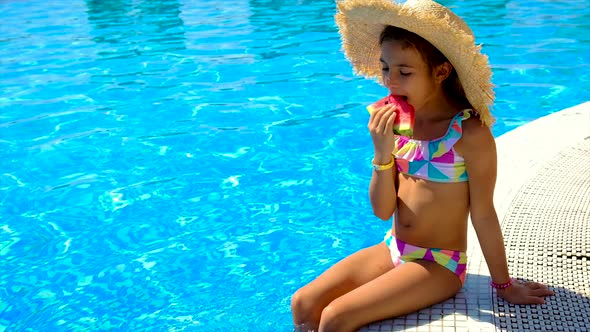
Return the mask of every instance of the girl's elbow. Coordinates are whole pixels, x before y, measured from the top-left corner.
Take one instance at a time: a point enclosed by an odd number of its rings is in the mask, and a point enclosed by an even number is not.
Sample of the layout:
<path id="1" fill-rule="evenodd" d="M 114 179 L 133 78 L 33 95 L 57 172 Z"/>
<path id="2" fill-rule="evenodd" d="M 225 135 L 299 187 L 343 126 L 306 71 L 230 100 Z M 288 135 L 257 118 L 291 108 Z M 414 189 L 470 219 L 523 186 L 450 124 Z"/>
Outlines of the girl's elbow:
<path id="1" fill-rule="evenodd" d="M 374 212 L 375 216 L 384 221 L 388 221 L 392 217 L 393 213 L 393 211 L 380 211 L 375 209 Z"/>

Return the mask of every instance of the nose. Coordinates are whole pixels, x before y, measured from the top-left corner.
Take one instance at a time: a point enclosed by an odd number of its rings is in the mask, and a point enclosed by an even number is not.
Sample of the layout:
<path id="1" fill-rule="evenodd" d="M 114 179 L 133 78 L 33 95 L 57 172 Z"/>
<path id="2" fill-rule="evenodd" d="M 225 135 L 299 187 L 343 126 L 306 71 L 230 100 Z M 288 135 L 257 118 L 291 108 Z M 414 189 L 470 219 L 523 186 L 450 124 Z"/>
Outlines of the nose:
<path id="1" fill-rule="evenodd" d="M 396 71 L 389 71 L 387 74 L 383 75 L 383 79 L 385 87 L 386 87 L 390 90 L 389 91 L 395 94 L 395 91 L 397 91 L 401 90 L 400 75 L 401 74 L 394 72 Z"/>

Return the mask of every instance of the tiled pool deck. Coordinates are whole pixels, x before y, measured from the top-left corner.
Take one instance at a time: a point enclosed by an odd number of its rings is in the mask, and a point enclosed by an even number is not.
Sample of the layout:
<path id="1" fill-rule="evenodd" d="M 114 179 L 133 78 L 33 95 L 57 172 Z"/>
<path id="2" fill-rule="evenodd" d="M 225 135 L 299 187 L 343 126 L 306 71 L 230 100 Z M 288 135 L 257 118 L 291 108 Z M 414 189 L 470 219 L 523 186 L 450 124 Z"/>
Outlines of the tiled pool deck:
<path id="1" fill-rule="evenodd" d="M 590 101 L 539 119 L 496 138 L 498 154 L 498 176 L 494 200 L 506 243 L 510 272 L 515 277 L 546 283 L 556 292 L 555 296 L 548 298 L 545 304 L 534 306 L 515 306 L 498 298 L 489 286 L 489 273 L 474 231 L 470 225 L 468 255 L 470 260 L 466 285 L 458 295 L 444 302 L 412 314 L 372 324 L 361 329 L 362 332 L 391 331 L 590 331 Z"/>

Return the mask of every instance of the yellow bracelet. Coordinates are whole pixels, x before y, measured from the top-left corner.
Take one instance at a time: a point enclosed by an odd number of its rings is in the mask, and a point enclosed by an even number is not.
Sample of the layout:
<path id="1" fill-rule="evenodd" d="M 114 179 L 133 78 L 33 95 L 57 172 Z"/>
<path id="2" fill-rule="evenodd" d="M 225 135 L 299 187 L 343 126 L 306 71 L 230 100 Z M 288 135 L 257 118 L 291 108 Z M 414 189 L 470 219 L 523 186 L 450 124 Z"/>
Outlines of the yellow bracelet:
<path id="1" fill-rule="evenodd" d="M 378 171 L 382 171 L 390 169 L 394 166 L 395 162 L 395 158 L 393 154 L 392 155 L 392 160 L 387 164 L 383 165 L 372 163 L 373 169 L 373 170 Z"/>

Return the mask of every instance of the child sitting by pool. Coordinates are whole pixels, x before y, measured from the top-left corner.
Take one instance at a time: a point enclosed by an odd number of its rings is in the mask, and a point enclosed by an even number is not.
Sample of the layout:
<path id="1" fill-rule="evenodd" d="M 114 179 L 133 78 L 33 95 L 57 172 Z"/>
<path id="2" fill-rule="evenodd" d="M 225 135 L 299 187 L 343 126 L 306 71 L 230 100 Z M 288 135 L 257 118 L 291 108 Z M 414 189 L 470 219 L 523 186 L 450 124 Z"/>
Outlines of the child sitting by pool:
<path id="1" fill-rule="evenodd" d="M 344 0 L 339 2 L 336 20 L 342 37 L 345 54 L 358 74 L 373 78 L 377 76 L 389 91 L 390 104 L 372 109 L 368 125 L 374 148 L 373 171 L 369 189 L 370 200 L 375 215 L 384 220 L 393 219 L 392 228 L 381 243 L 359 251 L 343 259 L 293 295 L 292 311 L 295 327 L 302 331 L 353 331 L 368 323 L 409 313 L 432 305 L 454 296 L 463 286 L 466 274 L 467 221 L 469 213 L 491 275 L 491 285 L 501 297 L 514 304 L 542 304 L 545 296 L 554 294 L 546 286 L 538 283 L 513 283 L 509 275 L 502 234 L 493 203 L 493 194 L 496 177 L 496 154 L 494 138 L 489 128 L 494 121 L 489 109 L 493 103 L 491 72 L 487 58 L 475 44 L 473 35 L 466 23 L 446 8 L 430 0 L 410 0 L 400 5 L 385 0 Z M 414 128 L 408 136 L 393 133 L 395 117 L 409 109 L 414 113 Z"/>

